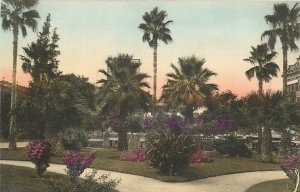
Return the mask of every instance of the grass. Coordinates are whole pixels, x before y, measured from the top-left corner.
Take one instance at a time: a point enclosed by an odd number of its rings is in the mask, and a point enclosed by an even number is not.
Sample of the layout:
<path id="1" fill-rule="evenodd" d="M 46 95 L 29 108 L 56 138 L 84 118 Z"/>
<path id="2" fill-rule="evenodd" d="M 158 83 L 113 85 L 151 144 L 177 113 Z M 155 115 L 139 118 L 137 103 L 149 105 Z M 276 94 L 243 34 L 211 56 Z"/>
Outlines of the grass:
<path id="1" fill-rule="evenodd" d="M 45 180 L 50 178 L 57 179 L 61 179 L 66 182 L 68 182 L 68 179 L 66 175 L 62 175 L 53 173 L 46 172 L 41 178 L 36 175 L 35 169 L 15 166 L 7 165 L 0 164 L 0 191 L 3 192 L 36 192 L 47 191 L 49 186 L 49 185 Z"/>
<path id="2" fill-rule="evenodd" d="M 246 192 L 289 192 L 293 191 L 288 189 L 289 179 L 279 179 L 281 180 L 276 180 L 264 182 L 257 184 L 253 186 L 246 190 Z"/>
<path id="3" fill-rule="evenodd" d="M 251 158 L 235 158 L 224 156 L 214 153 L 209 154 L 209 157 L 213 159 L 214 161 L 210 163 L 198 164 L 192 164 L 179 175 L 177 176 L 163 176 L 158 174 L 157 169 L 151 168 L 146 162 L 137 163 L 125 161 L 120 161 L 120 155 L 122 154 L 114 149 L 97 149 L 96 154 L 96 158 L 91 166 L 94 168 L 120 172 L 134 174 L 152 178 L 163 181 L 170 182 L 182 182 L 214 176 L 236 173 L 252 171 L 277 170 L 281 168 L 277 164 L 273 163 L 265 163 L 260 161 L 257 155 L 255 155 Z M 7 149 L 0 149 L 0 159 L 15 160 L 29 160 L 26 156 L 23 148 L 18 148 L 15 152 Z M 58 149 L 58 153 L 50 159 L 51 163 L 63 164 L 62 159 L 64 152 Z M 84 152 L 91 152 L 93 149 L 85 149 Z"/>

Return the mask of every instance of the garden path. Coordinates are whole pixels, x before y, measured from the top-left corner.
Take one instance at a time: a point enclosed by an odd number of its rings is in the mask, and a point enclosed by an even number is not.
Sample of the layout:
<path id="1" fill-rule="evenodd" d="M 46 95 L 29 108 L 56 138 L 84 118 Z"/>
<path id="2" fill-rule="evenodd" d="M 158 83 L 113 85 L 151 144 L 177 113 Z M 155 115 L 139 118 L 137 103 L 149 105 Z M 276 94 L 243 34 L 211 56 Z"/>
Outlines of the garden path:
<path id="1" fill-rule="evenodd" d="M 121 179 L 121 183 L 118 185 L 117 189 L 121 192 L 209 192 L 242 192 L 249 188 L 252 185 L 266 181 L 281 179 L 287 178 L 283 171 L 269 171 L 251 172 L 234 174 L 212 177 L 204 179 L 201 179 L 189 182 L 179 183 L 168 183 L 141 176 L 133 175 L 122 173 L 108 171 L 98 170 L 97 177 L 98 175 L 110 173 L 110 178 Z M 27 161 L 22 161 L 0 160 L 0 164 L 4 164 L 11 165 L 34 168 L 34 166 L 31 162 Z M 64 171 L 65 165 L 51 164 L 47 171 L 52 172 L 63 174 L 67 174 Z M 83 175 L 84 175 L 92 171 L 92 169 L 87 169 Z"/>

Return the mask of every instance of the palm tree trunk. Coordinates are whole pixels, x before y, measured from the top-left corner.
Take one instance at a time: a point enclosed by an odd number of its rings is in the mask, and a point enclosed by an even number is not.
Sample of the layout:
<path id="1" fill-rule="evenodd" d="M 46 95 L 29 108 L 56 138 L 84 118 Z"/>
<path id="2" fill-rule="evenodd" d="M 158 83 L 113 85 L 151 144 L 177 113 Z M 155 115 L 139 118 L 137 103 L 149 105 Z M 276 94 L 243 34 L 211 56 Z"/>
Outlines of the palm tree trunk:
<path id="1" fill-rule="evenodd" d="M 280 152 L 282 157 L 285 158 L 287 157 L 288 153 L 288 148 L 290 141 L 289 135 L 287 130 L 287 127 L 283 127 L 281 137 L 281 147 Z M 283 94 L 286 95 L 287 93 L 287 68 L 288 64 L 287 55 L 288 48 L 285 44 L 282 48 L 283 50 L 283 72 L 282 76 L 283 80 Z"/>
<path id="2" fill-rule="evenodd" d="M 119 151 L 123 151 L 128 149 L 128 145 L 127 132 L 127 127 L 124 127 L 122 123 L 121 127 L 118 128 L 118 139 L 117 150 Z M 124 123 L 128 114 L 128 108 L 125 103 L 125 105 L 121 107 L 120 112 L 121 119 L 119 120 Z"/>
<path id="3" fill-rule="evenodd" d="M 262 157 L 263 161 L 270 162 L 273 160 L 272 157 L 272 136 L 270 127 L 266 126 L 264 127 L 263 128 L 263 132 L 262 149 Z"/>
<path id="4" fill-rule="evenodd" d="M 16 120 L 16 114 L 15 110 L 16 106 L 16 77 L 17 61 L 17 57 L 18 39 L 18 27 L 14 27 L 13 30 L 13 39 L 14 37 L 13 44 L 13 68 L 12 79 L 11 98 L 11 108 L 10 127 L 9 146 L 10 149 L 15 149 L 17 148 L 16 143 Z"/>
<path id="5" fill-rule="evenodd" d="M 193 121 L 193 106 L 186 106 L 185 111 L 185 118 L 188 122 L 192 123 Z"/>
<path id="6" fill-rule="evenodd" d="M 283 79 L 283 94 L 287 94 L 287 68 L 288 64 L 287 55 L 288 48 L 287 46 L 283 46 L 283 71 L 282 77 Z"/>
<path id="7" fill-rule="evenodd" d="M 258 142 L 257 149 L 257 153 L 260 154 L 262 153 L 262 144 L 263 130 L 263 126 L 260 122 L 258 125 Z M 258 92 L 260 97 L 262 97 L 263 91 L 263 84 L 262 80 L 259 80 L 259 88 Z"/>
<path id="8" fill-rule="evenodd" d="M 156 98 L 157 82 L 157 43 L 155 43 L 153 49 L 154 50 L 153 55 L 153 114 L 157 113 L 156 112 Z"/>

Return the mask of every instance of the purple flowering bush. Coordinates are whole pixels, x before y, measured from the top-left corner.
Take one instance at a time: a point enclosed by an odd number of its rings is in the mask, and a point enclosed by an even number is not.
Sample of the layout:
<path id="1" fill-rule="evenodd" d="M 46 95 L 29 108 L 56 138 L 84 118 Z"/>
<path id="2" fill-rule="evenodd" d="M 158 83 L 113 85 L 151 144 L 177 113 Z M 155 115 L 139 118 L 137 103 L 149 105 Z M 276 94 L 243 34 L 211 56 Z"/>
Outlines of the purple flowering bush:
<path id="1" fill-rule="evenodd" d="M 191 136 L 186 132 L 187 124 L 184 119 L 178 116 L 174 115 L 170 115 L 159 113 L 153 117 L 149 117 L 145 119 L 144 126 L 147 133 L 146 138 L 146 155 L 149 160 L 149 162 L 153 167 L 158 168 L 161 174 L 166 174 L 173 175 L 178 173 L 178 171 L 188 166 L 189 164 L 189 158 L 195 151 L 196 147 Z"/>
<path id="2" fill-rule="evenodd" d="M 92 154 L 86 155 L 84 154 L 79 151 L 69 151 L 69 152 L 63 160 L 67 167 L 66 172 L 71 182 L 75 182 L 78 177 L 84 172 L 84 170 L 90 166 L 95 158 L 95 152 L 91 153 Z"/>
<path id="3" fill-rule="evenodd" d="M 37 139 L 32 141 L 25 147 L 25 151 L 27 155 L 34 164 L 35 164 L 37 172 L 37 175 L 40 176 L 46 171 L 49 166 L 50 153 L 51 149 L 50 143 L 44 140 L 41 140 Z"/>
<path id="4" fill-rule="evenodd" d="M 121 155 L 120 159 L 123 161 L 141 162 L 144 162 L 146 160 L 146 156 L 144 151 L 140 149 L 138 149 L 136 150 L 131 152 L 127 152 L 127 153 Z"/>
<path id="5" fill-rule="evenodd" d="M 297 180 L 299 179 L 297 174 L 297 170 L 299 175 L 300 167 L 300 154 L 295 154 L 297 155 L 293 155 L 285 161 L 284 160 L 281 164 L 281 168 L 286 174 L 289 178 L 292 183 L 292 188 L 299 188 L 299 186 L 297 186 Z"/>

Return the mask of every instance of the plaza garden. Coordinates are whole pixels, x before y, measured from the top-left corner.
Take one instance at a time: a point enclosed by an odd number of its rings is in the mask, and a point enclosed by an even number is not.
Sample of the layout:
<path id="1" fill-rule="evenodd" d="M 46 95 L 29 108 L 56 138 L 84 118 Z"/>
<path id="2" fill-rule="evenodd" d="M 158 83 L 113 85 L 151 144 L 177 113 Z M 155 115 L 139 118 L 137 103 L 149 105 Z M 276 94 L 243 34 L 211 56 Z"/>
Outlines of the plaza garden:
<path id="1" fill-rule="evenodd" d="M 18 39 L 21 33 L 25 38 L 31 29 L 36 32 L 40 24 L 37 0 L 4 0 L 1 4 L 2 29 L 13 33 L 13 59 L 12 84 L 1 80 L 1 131 L 0 168 L 0 191 L 49 191 L 53 192 L 74 191 L 78 192 L 95 191 L 111 192 L 124 191 L 152 191 L 151 186 L 146 186 L 148 182 L 153 185 L 153 190 L 180 191 L 198 191 L 196 187 L 214 187 L 209 181 L 220 181 L 219 191 L 226 191 L 226 176 L 236 178 L 231 180 L 232 185 L 239 185 L 238 179 L 247 178 L 251 184 L 241 184 L 247 192 L 262 191 L 300 191 L 300 157 L 299 148 L 300 118 L 298 98 L 288 87 L 288 53 L 298 51 L 297 43 L 300 38 L 300 4 L 277 3 L 273 5 L 274 12 L 265 15 L 266 24 L 271 24 L 261 34 L 262 43 L 251 48 L 248 58 L 244 58 L 243 65 L 251 66 L 245 72 L 245 78 L 258 80 L 258 88 L 241 97 L 230 90 L 221 92 L 218 85 L 210 80 L 218 74 L 209 68 L 205 59 L 192 55 L 179 57 L 176 64 L 170 64 L 171 71 L 166 74 L 166 82 L 158 95 L 157 73 L 159 57 L 158 47 L 162 44 L 167 45 L 173 41 L 170 26 L 176 25 L 176 21 L 168 20 L 168 12 L 156 7 L 140 16 L 141 22 L 136 29 L 142 31 L 139 38 L 153 50 L 153 75 L 139 71 L 143 63 L 132 54 L 122 53 L 115 54 L 106 58 L 104 67 L 98 70 L 99 78 L 96 84 L 92 84 L 86 76 L 64 73 L 60 68 L 59 30 L 51 25 L 52 19 L 49 13 L 35 38 L 18 52 Z M 28 87 L 16 86 L 16 68 L 18 59 L 20 59 L 23 72 L 31 77 Z M 280 75 L 282 69 L 283 90 L 264 90 L 263 85 Z M 282 51 L 283 61 L 281 68 L 275 61 L 277 52 Z M 266 177 L 248 178 L 247 174 L 261 174 L 266 174 Z M 153 86 L 149 84 L 148 79 L 153 79 Z M 275 50 L 279 44 L 283 50 Z M 25 146 L 18 146 L 22 140 Z M 152 95 L 147 89 L 153 89 Z"/>

